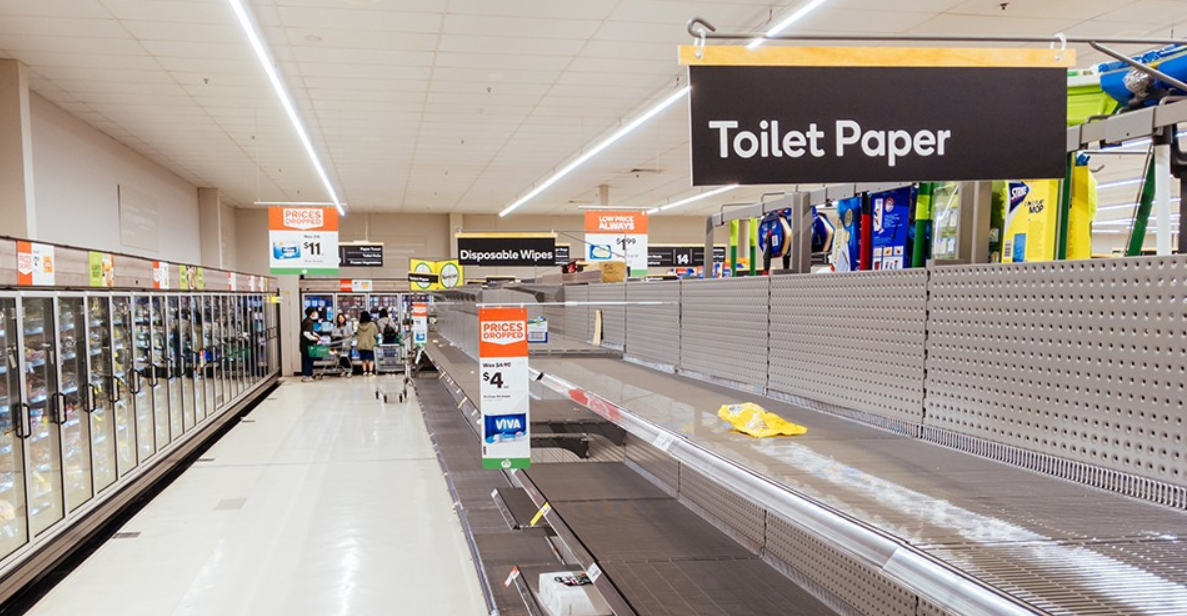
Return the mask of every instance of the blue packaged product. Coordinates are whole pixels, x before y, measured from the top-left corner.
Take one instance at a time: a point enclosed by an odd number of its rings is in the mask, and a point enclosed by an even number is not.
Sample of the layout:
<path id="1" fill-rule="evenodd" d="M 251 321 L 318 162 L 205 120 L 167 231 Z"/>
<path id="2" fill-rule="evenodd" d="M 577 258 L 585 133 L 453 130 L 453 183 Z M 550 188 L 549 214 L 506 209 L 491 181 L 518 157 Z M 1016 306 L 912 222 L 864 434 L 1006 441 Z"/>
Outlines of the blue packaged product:
<path id="1" fill-rule="evenodd" d="M 485 416 L 485 424 L 484 439 L 487 444 L 513 442 L 525 438 L 527 430 L 527 414 L 511 414 L 507 415 Z"/>
<path id="2" fill-rule="evenodd" d="M 301 257 L 301 248 L 299 243 L 294 241 L 278 241 L 273 244 L 273 255 L 275 259 L 282 260 L 296 259 Z"/>
<path id="3" fill-rule="evenodd" d="M 861 209 L 862 201 L 860 197 L 855 197 L 837 202 L 837 211 L 839 222 L 833 244 L 833 253 L 832 264 L 835 271 L 840 272 L 856 271 L 860 262 L 860 235 Z"/>
<path id="4" fill-rule="evenodd" d="M 911 213 L 915 198 L 915 188 L 908 187 L 871 195 L 873 220 L 872 243 L 873 248 L 872 265 L 873 270 L 897 270 L 906 268 L 908 254 L 911 223 Z"/>

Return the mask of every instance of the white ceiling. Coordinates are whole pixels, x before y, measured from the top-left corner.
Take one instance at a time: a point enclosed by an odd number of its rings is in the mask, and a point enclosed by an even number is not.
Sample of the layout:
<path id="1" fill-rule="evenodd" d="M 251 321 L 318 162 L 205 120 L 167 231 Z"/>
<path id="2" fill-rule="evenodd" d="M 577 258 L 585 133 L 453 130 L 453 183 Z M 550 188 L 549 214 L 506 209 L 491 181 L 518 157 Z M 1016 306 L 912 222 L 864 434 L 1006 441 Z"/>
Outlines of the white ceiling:
<path id="1" fill-rule="evenodd" d="M 249 0 L 251 6 L 333 180 L 352 210 L 496 213 L 564 163 L 677 86 L 685 73 L 676 63 L 675 46 L 689 42 L 684 25 L 691 16 L 704 16 L 725 31 L 759 31 L 801 2 L 649 0 Z M 225 0 L 0 0 L 0 55 L 20 59 L 31 68 L 33 90 L 199 186 L 216 186 L 243 206 L 257 200 L 322 200 L 327 198 Z M 1003 11 L 1000 0 L 831 0 L 794 27 L 805 32 L 1167 36 L 1187 25 L 1187 0 L 1011 0 Z M 576 202 L 598 202 L 598 184 L 608 184 L 614 204 L 653 206 L 690 196 L 686 106 L 678 104 L 523 207 L 522 213 L 576 213 Z M 743 189 L 675 211 L 703 215 L 726 201 L 755 200 L 769 187 Z M 1141 159 L 1109 157 L 1101 181 L 1136 176 Z M 1102 205 L 1132 201 L 1134 186 L 1101 195 Z M 1095 58 L 1082 51 L 1082 64 Z"/>

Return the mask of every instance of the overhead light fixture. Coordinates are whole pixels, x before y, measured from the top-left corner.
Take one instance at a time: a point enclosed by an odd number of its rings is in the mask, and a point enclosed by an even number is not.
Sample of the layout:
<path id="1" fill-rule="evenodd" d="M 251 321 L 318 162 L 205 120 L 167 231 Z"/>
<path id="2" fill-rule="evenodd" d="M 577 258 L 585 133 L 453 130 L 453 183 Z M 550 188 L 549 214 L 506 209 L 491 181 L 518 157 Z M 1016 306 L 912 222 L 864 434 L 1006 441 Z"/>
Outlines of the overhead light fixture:
<path id="1" fill-rule="evenodd" d="M 789 27 L 826 2 L 828 0 L 812 0 L 765 32 L 763 36 L 752 40 L 747 46 L 747 48 L 753 50 L 764 44 L 769 37 L 776 36 Z"/>
<path id="2" fill-rule="evenodd" d="M 740 185 L 736 184 L 732 184 L 712 190 L 669 204 L 648 210 L 648 215 L 669 210 L 712 197 L 737 189 Z"/>
<path id="3" fill-rule="evenodd" d="M 592 158 L 660 113 L 686 96 L 690 90 L 690 86 L 684 86 L 668 97 L 663 100 L 575 159 L 531 190 L 525 195 L 505 208 L 499 214 L 500 218 L 506 216 L 540 194 L 561 179 Z"/>
<path id="4" fill-rule="evenodd" d="M 1137 178 L 1133 179 L 1116 181 L 1097 185 L 1097 190 L 1105 190 L 1122 187 L 1142 184 L 1145 180 L 1145 178 Z"/>
<path id="5" fill-rule="evenodd" d="M 332 203 L 338 210 L 341 215 L 346 216 L 345 205 L 339 198 L 300 118 L 291 97 L 286 88 L 255 24 L 243 0 L 228 0 L 228 1 L 251 45 L 294 129 L 316 171 L 331 199 Z"/>
<path id="6" fill-rule="evenodd" d="M 1126 204 L 1122 204 L 1097 207 L 1097 212 L 1106 211 L 1124 210 L 1136 208 L 1139 204 L 1137 203 L 1130 203 Z M 1177 203 L 1181 201 L 1181 197 L 1173 197 L 1171 200 L 1172 203 Z"/>

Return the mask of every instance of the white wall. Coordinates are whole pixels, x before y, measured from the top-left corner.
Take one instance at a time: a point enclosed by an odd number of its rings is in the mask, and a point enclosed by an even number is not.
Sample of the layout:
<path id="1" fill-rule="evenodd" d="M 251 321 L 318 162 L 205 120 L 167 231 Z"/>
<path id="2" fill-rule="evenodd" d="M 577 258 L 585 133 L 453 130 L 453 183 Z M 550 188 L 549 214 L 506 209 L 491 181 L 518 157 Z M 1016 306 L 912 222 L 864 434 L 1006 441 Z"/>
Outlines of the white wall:
<path id="1" fill-rule="evenodd" d="M 199 263 L 201 258 L 197 188 L 181 178 L 139 154 L 34 93 L 31 97 L 33 157 L 37 226 L 35 239 L 103 250 L 115 251 L 190 263 Z M 158 246 L 155 250 L 125 246 L 121 243 L 118 188 L 121 184 L 155 199 L 158 209 Z"/>

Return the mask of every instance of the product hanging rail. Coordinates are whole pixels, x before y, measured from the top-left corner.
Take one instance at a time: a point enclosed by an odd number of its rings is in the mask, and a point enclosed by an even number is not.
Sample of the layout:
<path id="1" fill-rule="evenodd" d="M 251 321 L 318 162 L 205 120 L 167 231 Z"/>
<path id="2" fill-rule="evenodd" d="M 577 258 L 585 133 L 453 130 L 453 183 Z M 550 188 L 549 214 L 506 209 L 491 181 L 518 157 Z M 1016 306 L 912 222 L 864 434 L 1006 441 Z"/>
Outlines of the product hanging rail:
<path id="1" fill-rule="evenodd" d="M 1186 39 L 1168 38 L 1092 37 L 1057 35 L 1044 37 L 1036 36 L 990 35 L 967 36 L 953 35 L 897 35 L 840 33 L 836 34 L 791 33 L 770 35 L 747 33 L 718 32 L 717 28 L 702 17 L 694 17 L 688 22 L 687 33 L 700 41 L 750 41 L 759 40 L 795 42 L 800 41 L 904 42 L 945 42 L 1024 43 L 1071 44 L 1091 44 L 1144 45 L 1176 45 L 1187 44 Z"/>

